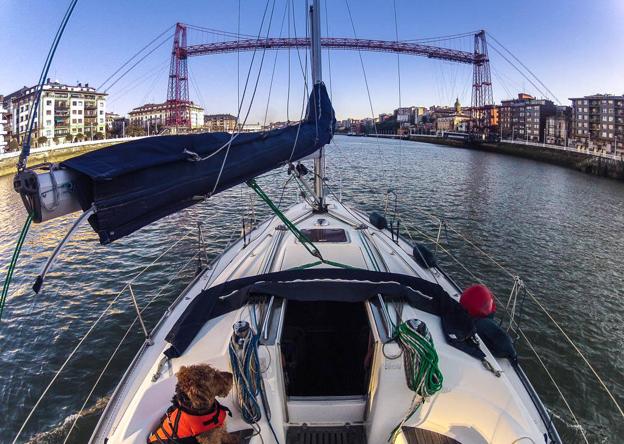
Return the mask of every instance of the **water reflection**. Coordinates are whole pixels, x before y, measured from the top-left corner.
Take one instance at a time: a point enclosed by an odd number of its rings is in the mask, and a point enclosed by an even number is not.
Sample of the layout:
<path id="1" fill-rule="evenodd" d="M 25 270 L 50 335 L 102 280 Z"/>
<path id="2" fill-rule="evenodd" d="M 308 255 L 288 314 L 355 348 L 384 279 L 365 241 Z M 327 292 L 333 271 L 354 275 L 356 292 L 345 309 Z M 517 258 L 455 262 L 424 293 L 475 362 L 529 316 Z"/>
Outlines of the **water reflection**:
<path id="1" fill-rule="evenodd" d="M 398 193 L 401 219 L 433 235 L 437 229 L 417 208 L 434 213 L 478 243 L 523 279 L 549 308 L 606 379 L 620 401 L 624 401 L 624 355 L 613 352 L 624 349 L 624 303 L 620 292 L 624 285 L 624 184 L 532 161 L 487 153 L 408 142 L 339 137 L 329 151 L 328 174 L 331 191 L 342 194 L 345 201 L 366 211 L 383 209 L 383 193 L 391 187 Z M 162 312 L 194 275 L 194 262 L 167 286 L 173 274 L 197 252 L 195 223 L 202 220 L 210 257 L 216 256 L 240 229 L 242 211 L 250 200 L 251 191 L 239 186 L 194 207 L 171 216 L 109 246 L 100 246 L 93 231 L 84 226 L 67 246 L 47 280 L 44 290 L 38 297 L 29 289 L 48 255 L 69 228 L 74 216 L 32 226 L 20 258 L 0 331 L 0 400 L 16 413 L 5 418 L 5 437 L 13 434 L 62 361 L 127 280 L 186 234 L 190 234 L 134 286 L 141 307 L 162 290 L 146 316 L 148 325 L 154 325 Z M 63 420 L 77 412 L 98 374 L 134 317 L 129 298 L 121 297 L 46 398 L 27 430 L 29 436 L 40 431 L 39 442 L 63 442 L 64 436 Z M 614 436 L 624 436 L 624 426 L 591 376 L 534 306 L 527 303 L 523 326 L 545 358 L 583 422 L 589 425 L 591 441 L 616 442 Z M 100 383 L 72 441 L 85 442 L 104 403 L 143 340 L 138 325 Z M 25 220 L 19 197 L 12 191 L 11 177 L 0 178 L 0 264 L 5 273 L 16 238 Z M 452 231 L 443 237 L 450 251 L 490 285 L 500 297 L 507 298 L 513 280 L 471 248 L 465 246 Z M 541 395 L 563 421 L 570 422 L 554 389 L 527 352 L 523 363 Z M 262 178 L 261 185 L 278 201 L 286 175 L 282 172 Z M 441 259 L 458 283 L 467 285 L 475 280 L 450 259 Z M 297 193 L 293 187 L 285 191 L 282 206 L 294 203 Z M 258 203 L 256 209 L 259 219 L 268 216 L 268 210 Z"/>

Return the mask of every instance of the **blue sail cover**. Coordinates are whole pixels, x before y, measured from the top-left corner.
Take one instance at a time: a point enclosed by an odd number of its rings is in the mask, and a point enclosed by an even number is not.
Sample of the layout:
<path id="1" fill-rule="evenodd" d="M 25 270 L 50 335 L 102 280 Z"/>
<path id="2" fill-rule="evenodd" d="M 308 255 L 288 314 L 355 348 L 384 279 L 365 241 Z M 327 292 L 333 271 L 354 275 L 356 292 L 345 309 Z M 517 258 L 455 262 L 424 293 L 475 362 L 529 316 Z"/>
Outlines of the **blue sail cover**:
<path id="1" fill-rule="evenodd" d="M 322 83 L 315 85 L 309 99 L 305 120 L 299 125 L 258 133 L 242 133 L 233 139 L 228 151 L 227 146 L 233 136 L 228 133 L 209 133 L 150 137 L 119 144 L 82 155 L 63 162 L 62 167 L 78 173 L 77 192 L 83 211 L 93 207 L 97 210 L 88 220 L 104 245 L 129 234 L 159 219 L 199 202 L 204 197 L 220 192 L 258 176 L 290 161 L 295 161 L 310 155 L 330 142 L 335 128 L 335 115 L 325 87 Z M 223 166 L 221 177 L 216 181 Z"/>

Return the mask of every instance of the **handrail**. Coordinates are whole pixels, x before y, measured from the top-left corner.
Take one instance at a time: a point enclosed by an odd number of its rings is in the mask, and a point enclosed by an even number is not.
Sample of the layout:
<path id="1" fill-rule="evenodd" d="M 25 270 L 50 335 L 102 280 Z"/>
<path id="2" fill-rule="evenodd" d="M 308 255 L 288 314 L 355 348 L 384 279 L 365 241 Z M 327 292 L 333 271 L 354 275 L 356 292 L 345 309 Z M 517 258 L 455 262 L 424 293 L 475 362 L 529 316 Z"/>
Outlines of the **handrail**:
<path id="1" fill-rule="evenodd" d="M 618 412 L 624 417 L 624 412 L 615 397 L 602 378 L 579 348 L 552 315 L 537 298 L 536 295 L 524 286 L 526 293 L 537 306 L 547 317 L 580 357 L 593 374 L 596 379 L 615 406 Z M 538 360 L 563 401 L 573 420 L 580 431 L 585 442 L 589 442 L 583 427 L 574 413 L 569 403 L 547 367 L 545 363 L 523 330 L 518 327 L 518 331 Z M 436 245 L 437 248 L 448 256 L 473 278 L 479 283 L 483 283 L 483 280 L 477 276 L 470 270 L 454 255 L 435 238 L 431 236 L 414 226 L 409 224 L 404 224 L 410 239 L 414 239 L 410 232 L 411 229 L 417 232 L 423 237 Z M 518 275 L 512 272 L 498 260 L 485 251 L 470 239 L 452 227 L 447 224 L 448 228 L 466 243 L 470 245 L 486 258 L 514 280 L 518 279 Z M 420 208 L 411 206 L 416 210 L 425 215 L 435 222 L 441 227 L 446 221 Z M 494 295 L 497 302 L 504 307 L 500 298 Z"/>
<path id="2" fill-rule="evenodd" d="M 137 315 L 129 326 L 114 350 L 92 386 L 80 409 L 77 414 L 74 415 L 74 420 L 62 444 L 66 444 L 77 422 L 94 392 L 101 379 L 124 342 L 137 321 L 140 321 L 144 332 L 146 332 L 141 316 L 146 309 L 147 309 L 180 274 L 183 270 L 187 268 L 190 263 L 198 257 L 200 253 L 198 252 L 189 259 L 176 273 L 148 302 L 144 307 L 139 310 L 137 306 Z M 145 333 L 146 337 L 149 338 L 149 334 Z M 147 345 L 147 339 L 145 343 Z"/>
<path id="3" fill-rule="evenodd" d="M 594 375 L 610 398 L 613 403 L 620 414 L 624 419 L 624 411 L 612 393 L 608 388 L 601 377 L 597 372 L 583 353 L 546 308 L 539 301 L 533 292 L 529 289 L 525 287 L 527 293 L 530 297 L 561 333 L 569 344 L 573 347 L 575 351 L 582 359 Z M 480 253 L 490 260 L 494 264 L 511 277 L 514 278 L 518 275 L 509 270 L 497 260 L 468 238 L 454 228 L 448 227 L 457 235 L 476 249 Z M 441 221 L 441 219 L 434 215 L 417 207 L 413 207 L 418 211 L 429 216 Z"/>
<path id="4" fill-rule="evenodd" d="M 124 286 L 115 296 L 97 318 L 67 357 L 52 378 L 39 397 L 21 426 L 11 444 L 16 444 L 23 431 L 42 401 L 75 354 L 95 328 L 130 285 L 135 282 L 137 278 L 154 265 L 168 252 L 188 237 L 194 230 L 190 230 L 183 236 L 170 246 L 153 261 L 145 267 L 128 281 Z"/>

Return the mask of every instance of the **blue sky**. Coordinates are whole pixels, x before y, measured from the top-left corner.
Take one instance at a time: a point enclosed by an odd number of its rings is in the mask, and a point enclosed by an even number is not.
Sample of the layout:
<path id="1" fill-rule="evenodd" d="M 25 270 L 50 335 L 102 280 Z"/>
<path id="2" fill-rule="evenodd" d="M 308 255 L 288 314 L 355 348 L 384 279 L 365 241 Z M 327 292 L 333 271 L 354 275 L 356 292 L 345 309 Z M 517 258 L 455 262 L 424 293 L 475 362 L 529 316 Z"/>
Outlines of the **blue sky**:
<path id="1" fill-rule="evenodd" d="M 397 0 L 399 39 L 416 39 L 485 29 L 530 67 L 564 104 L 569 97 L 601 92 L 624 94 L 624 0 L 534 0 L 512 1 L 490 0 L 453 0 L 443 1 Z M 238 25 L 238 0 L 143 0 L 121 1 L 79 0 L 52 67 L 50 77 L 66 83 L 85 82 L 98 86 L 128 58 L 158 34 L 178 21 L 195 25 L 235 32 Z M 7 94 L 22 86 L 35 84 L 53 36 L 67 5 L 68 0 L 1 0 L 0 17 L 2 60 L 0 64 L 0 94 Z M 401 56 L 401 104 L 409 105 L 451 104 L 457 96 L 465 105 L 470 103 L 471 67 L 410 56 Z M 287 101 L 291 120 L 301 112 L 303 81 L 297 55 L 293 49 L 291 56 L 290 96 L 288 100 L 288 51 L 267 52 L 248 123 L 285 119 Z M 190 58 L 191 98 L 205 107 L 207 113 L 227 112 L 237 114 L 237 54 Z M 165 100 L 168 65 L 171 45 L 169 40 L 110 90 L 108 110 L 123 113 L 145 102 L 159 102 Z M 358 52 L 334 51 L 328 56 L 324 50 L 324 80 L 328 85 L 331 77 L 332 94 L 338 118 L 371 116 Z M 362 56 L 369 84 L 375 114 L 391 111 L 399 105 L 397 55 L 363 52 Z M 392 0 L 349 0 L 358 37 L 395 40 L 395 30 Z M 522 90 L 540 96 L 534 87 L 491 49 L 494 91 L 496 101 Z M 322 25 L 322 33 L 338 37 L 354 37 L 344 0 L 327 0 L 328 21 Z M 241 0 L 241 33 L 257 35 L 266 0 Z M 276 0 L 271 35 L 278 36 L 287 0 Z M 294 5 L 298 34 L 305 31 L 305 0 L 291 0 Z M 249 68 L 251 53 L 241 53 L 240 74 L 242 84 Z M 470 49 L 469 38 L 446 43 L 457 49 Z M 207 35 L 190 33 L 189 44 L 209 40 Z M 271 75 L 275 64 L 275 75 L 269 101 Z M 282 33 L 286 37 L 288 25 L 286 21 Z M 254 69 L 250 78 L 254 81 L 258 72 Z"/>

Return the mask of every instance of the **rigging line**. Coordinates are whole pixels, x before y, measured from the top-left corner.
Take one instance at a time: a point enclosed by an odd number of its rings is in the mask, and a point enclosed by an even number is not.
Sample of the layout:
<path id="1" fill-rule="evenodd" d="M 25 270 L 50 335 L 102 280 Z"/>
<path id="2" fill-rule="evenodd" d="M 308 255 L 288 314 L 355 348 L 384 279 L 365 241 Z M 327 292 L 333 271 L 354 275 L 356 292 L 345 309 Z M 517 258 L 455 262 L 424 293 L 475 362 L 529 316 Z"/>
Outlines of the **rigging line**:
<path id="1" fill-rule="evenodd" d="M 240 48 L 237 44 L 237 103 L 240 107 L 241 100 L 240 99 Z M 238 30 L 237 37 L 237 43 L 241 42 L 240 41 L 240 32 L 241 10 L 241 0 L 238 0 L 238 11 L 237 32 Z M 237 117 L 237 127 L 238 125 L 238 115 Z"/>
<path id="2" fill-rule="evenodd" d="M 307 91 L 307 87 L 305 87 L 303 92 L 301 109 L 299 122 L 297 126 L 297 130 L 295 139 L 293 143 L 293 147 L 288 161 L 291 162 L 295 152 L 300 132 L 301 126 L 303 122 L 304 113 L 307 97 L 308 96 Z M 304 85 L 308 86 L 307 85 L 308 66 L 308 62 L 307 51 L 306 53 L 304 75 L 303 79 L 304 81 Z M 312 105 L 316 106 L 314 101 L 312 101 Z"/>
<path id="3" fill-rule="evenodd" d="M 329 89 L 330 101 L 333 101 L 332 77 L 331 60 L 331 52 L 329 48 L 327 48 L 327 57 L 328 62 L 329 84 Z M 326 36 L 328 37 L 330 36 L 329 29 L 328 13 L 327 0 L 324 3 L 325 14 Z"/>
<path id="4" fill-rule="evenodd" d="M 260 64 L 254 87 L 252 94 L 242 127 L 244 128 L 250 113 L 254 101 L 262 71 L 267 48 L 263 48 Z M 213 189 L 210 195 L 214 194 L 219 184 L 229 153 L 233 141 L 240 133 L 240 128 L 239 131 L 230 138 L 222 164 Z M 266 35 L 266 39 L 268 40 L 274 13 L 276 1 L 273 0 Z M 265 16 L 263 17 L 258 38 L 258 40 L 262 31 Z M 250 75 L 253 64 L 253 59 L 248 74 L 248 80 Z M 269 0 L 267 0 L 265 11 L 265 15 L 268 8 L 269 4 Z M 243 101 L 246 92 L 247 82 L 243 94 Z M 240 115 L 240 106 L 239 109 L 239 113 L 238 119 Z M 255 49 L 254 54 L 255 56 Z"/>
<path id="5" fill-rule="evenodd" d="M 186 150 L 185 153 L 191 155 L 194 161 L 203 161 L 209 159 L 218 154 L 224 149 L 229 150 L 234 140 L 238 138 L 246 122 L 247 117 L 246 118 L 242 125 L 239 123 L 236 132 L 232 133 L 230 139 L 215 151 L 206 156 L 201 157 L 196 153 Z M 238 104 L 237 114 L 236 118 L 238 123 L 240 120 L 240 115 L 245 98 L 257 52 L 257 47 L 254 47 L 252 54 L 252 58 L 248 70 L 241 100 Z M 256 40 L 260 40 L 269 4 L 269 0 L 267 0 Z M 247 112 L 248 116 L 252 106 L 262 68 L 262 63 L 261 65 L 256 78 L 254 93 L 251 99 Z M 213 190 L 214 191 L 207 196 L 209 197 L 214 193 L 224 167 L 222 163 L 221 172 Z M 262 62 L 267 48 L 263 48 Z M 270 26 L 268 27 L 266 40 L 268 38 L 268 34 L 270 30 Z"/>
<path id="6" fill-rule="evenodd" d="M 148 269 L 152 266 L 168 252 L 189 236 L 195 230 L 189 230 L 185 235 L 169 247 L 154 260 L 143 269 L 130 280 L 124 286 L 110 302 L 87 331 L 62 364 L 60 368 L 55 373 L 53 377 L 44 390 L 30 411 L 28 415 L 18 431 L 12 443 L 12 444 L 16 444 L 23 431 L 41 402 L 44 398 L 76 352 L 95 328 L 96 326 L 125 291 L 128 286 L 132 283 Z"/>
<path id="7" fill-rule="evenodd" d="M 358 49 L 358 54 L 362 71 L 363 76 L 365 83 L 369 105 L 370 107 L 371 115 L 375 137 L 377 143 L 378 151 L 381 160 L 383 161 L 383 156 L 381 150 L 381 145 L 376 122 L 375 121 L 375 116 L 368 80 L 364 63 L 362 55 L 361 50 Z M 352 15 L 350 6 L 348 0 L 344 0 L 346 5 L 351 26 L 354 34 L 354 38 L 358 38 Z M 385 178 L 390 176 L 388 174 L 384 174 Z M 387 173 L 387 167 L 385 172 Z M 388 188 L 387 184 L 385 188 Z"/>
<path id="8" fill-rule="evenodd" d="M 573 348 L 592 372 L 609 397 L 615 405 L 621 416 L 624 417 L 624 412 L 615 397 L 606 385 L 604 381 L 591 364 L 579 348 L 550 313 L 542 304 L 530 289 L 525 287 L 527 293 L 540 309 L 544 313 L 560 332 L 566 340 Z M 511 277 L 513 278 L 518 274 L 509 270 L 492 256 L 477 245 L 471 240 L 455 229 L 451 225 L 449 229 L 490 260 L 494 264 Z M 431 216 L 439 220 L 437 217 L 417 207 L 413 207 L 418 211 Z"/>
<path id="9" fill-rule="evenodd" d="M 548 96 L 541 88 L 537 86 L 533 80 L 529 77 L 510 60 L 500 51 L 497 49 L 495 45 L 489 45 L 489 48 L 492 49 L 498 54 L 506 61 L 527 80 L 528 80 L 535 89 L 544 97 L 548 97 Z"/>
<path id="10" fill-rule="evenodd" d="M 70 3 L 61 22 L 48 53 L 39 80 L 36 93 L 36 98 L 29 114 L 27 130 L 27 136 L 24 141 L 20 155 L 18 159 L 17 167 L 18 171 L 23 171 L 26 167 L 28 157 L 30 153 L 30 146 L 32 135 L 32 131 L 36 117 L 45 81 L 47 77 L 52 61 L 68 22 L 78 1 L 76 0 L 70 0 Z"/>
<path id="11" fill-rule="evenodd" d="M 302 71 L 302 77 L 304 80 L 305 95 L 307 96 L 308 94 L 307 71 L 307 61 L 309 48 L 306 48 L 306 62 L 305 69 L 301 57 L 300 50 L 297 45 L 296 50 L 301 71 Z M 293 25 L 294 37 L 297 38 L 298 32 L 297 34 L 295 11 L 293 2 L 291 7 L 291 11 L 293 18 Z M 306 38 L 308 37 L 307 28 L 308 22 L 306 19 Z M 306 10 L 306 18 L 307 16 L 307 8 Z"/>
<path id="12" fill-rule="evenodd" d="M 542 82 L 540 78 L 536 75 L 517 57 L 501 43 L 489 32 L 486 34 L 504 50 L 509 54 L 528 72 L 540 83 L 551 96 L 553 98 L 561 105 L 561 102 L 555 94 Z"/>
<path id="13" fill-rule="evenodd" d="M 425 238 L 438 245 L 440 250 L 447 254 L 452 259 L 474 279 L 483 284 L 484 282 L 473 273 L 458 259 L 448 250 L 437 242 L 436 240 L 417 228 L 408 224 L 404 224 L 407 232 L 412 240 L 413 238 L 409 230 L 411 228 L 421 234 Z M 546 372 L 575 421 L 578 426 L 582 428 L 579 422 L 576 418 L 568 402 L 540 356 L 534 348 L 526 335 L 522 329 L 518 328 L 519 331 L 537 358 L 539 362 Z M 501 307 L 504 307 L 501 300 L 495 295 L 494 296 Z"/>
<path id="14" fill-rule="evenodd" d="M 148 52 L 138 60 L 131 66 L 120 76 L 105 89 L 104 92 L 108 92 L 111 88 L 123 78 L 139 64 L 155 51 L 161 47 L 171 39 L 174 35 L 170 35 L 167 39 L 164 40 L 158 45 Z"/>
<path id="15" fill-rule="evenodd" d="M 89 400 L 93 394 L 97 386 L 114 358 L 131 331 L 133 327 L 139 319 L 139 317 L 135 315 L 134 319 L 119 342 L 106 363 L 92 387 L 81 407 L 77 414 L 74 415 L 75 418 L 62 444 L 66 444 L 78 420 L 81 416 Z M 197 251 L 176 273 L 159 291 L 156 295 L 151 298 L 145 306 L 140 311 L 141 315 L 147 309 L 180 274 L 200 253 Z"/>
<path id="16" fill-rule="evenodd" d="M 398 98 L 399 108 L 401 108 L 401 78 L 400 59 L 400 55 L 401 54 L 397 53 L 397 64 L 398 86 Z M 398 24 L 397 15 L 396 0 L 393 0 L 394 19 L 395 31 L 395 35 L 396 41 L 398 44 L 399 40 Z"/>
<path id="17" fill-rule="evenodd" d="M 114 72 L 108 77 L 98 86 L 97 90 L 101 90 L 110 80 L 126 66 L 136 57 L 164 35 L 172 30 L 176 25 L 172 25 L 165 30 L 152 40 L 146 45 L 138 51 L 131 57 L 127 60 Z"/>
<path id="18" fill-rule="evenodd" d="M 277 60 L 279 52 L 276 50 L 274 58 L 268 95 L 265 111 L 263 126 L 266 126 L 266 124 L 271 97 L 274 79 L 275 72 L 277 63 Z M 280 28 L 279 37 L 280 38 L 282 37 L 284 24 L 285 23 L 286 15 L 288 11 L 287 7 L 285 7 Z M 287 6 L 289 0 L 286 0 L 286 6 Z"/>
<path id="19" fill-rule="evenodd" d="M 291 49 L 289 45 L 288 50 L 288 71 L 287 94 L 286 108 L 287 118 L 287 124 L 290 124 L 290 115 L 289 111 L 290 103 L 291 78 Z M 290 11 L 291 7 L 291 1 L 287 0 L 288 18 L 288 37 L 290 40 L 291 34 L 291 15 Z"/>
<path id="20" fill-rule="evenodd" d="M 522 329 L 518 329 L 520 333 L 525 340 L 536 357 L 560 396 L 571 415 L 577 426 L 578 430 L 580 430 L 582 436 L 585 442 L 589 444 L 588 438 L 587 437 L 582 426 L 578 420 L 566 398 L 559 387 L 554 378 L 550 372 L 539 354 L 527 337 Z"/>

